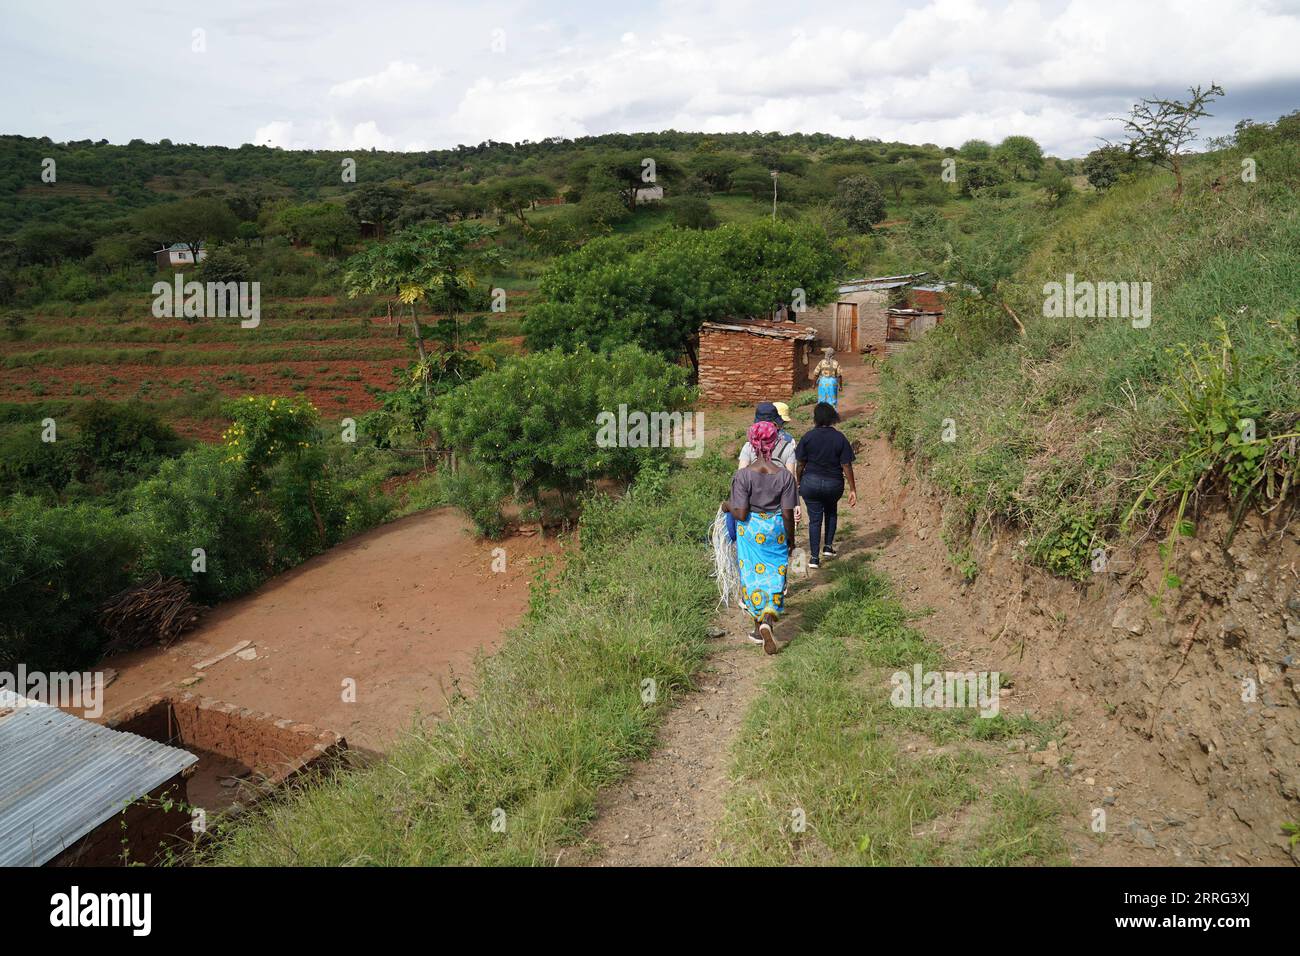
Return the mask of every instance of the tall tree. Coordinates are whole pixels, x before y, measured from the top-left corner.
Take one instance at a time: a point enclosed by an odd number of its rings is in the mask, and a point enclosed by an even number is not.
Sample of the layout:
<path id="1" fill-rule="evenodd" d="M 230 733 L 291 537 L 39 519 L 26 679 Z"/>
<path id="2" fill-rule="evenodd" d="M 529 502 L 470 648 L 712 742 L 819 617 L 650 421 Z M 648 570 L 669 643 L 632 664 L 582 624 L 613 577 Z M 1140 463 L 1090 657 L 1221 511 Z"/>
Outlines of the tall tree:
<path id="1" fill-rule="evenodd" d="M 500 252 L 486 243 L 493 230 L 484 224 L 464 222 L 455 224 L 425 223 L 408 228 L 386 241 L 371 246 L 347 260 L 342 277 L 348 297 L 364 294 L 380 294 L 409 309 L 414 339 L 420 360 L 415 373 L 427 398 L 432 396 L 432 379 L 458 375 L 468 356 L 463 347 L 465 338 L 459 316 L 472 306 L 480 292 L 485 272 L 504 263 Z M 429 356 L 417 306 L 443 316 L 434 324 L 434 337 L 440 343 L 436 360 Z"/>
<path id="2" fill-rule="evenodd" d="M 201 243 L 225 241 L 235 238 L 238 221 L 226 203 L 214 198 L 196 198 L 179 200 L 147 207 L 135 215 L 135 226 L 161 245 L 178 242 L 188 247 L 197 264 Z"/>
<path id="3" fill-rule="evenodd" d="M 1189 99 L 1185 101 L 1159 98 L 1145 98 L 1133 106 L 1129 117 L 1124 120 L 1124 128 L 1128 136 L 1128 150 L 1131 155 L 1172 171 L 1175 177 L 1175 198 L 1181 198 L 1184 189 L 1183 174 L 1184 150 L 1196 137 L 1198 131 L 1195 122 L 1199 119 L 1210 115 L 1207 106 L 1225 94 L 1219 85 L 1212 83 L 1206 89 L 1199 85 L 1189 88 Z"/>
<path id="4" fill-rule="evenodd" d="M 1015 179 L 1032 179 L 1037 175 L 1044 162 L 1042 150 L 1038 143 L 1030 137 L 1022 135 L 1014 135 L 1004 138 L 992 152 L 992 160 L 1007 171 Z"/>
<path id="5" fill-rule="evenodd" d="M 880 187 L 875 180 L 868 176 L 863 175 L 845 178 L 839 182 L 833 205 L 840 213 L 853 231 L 862 234 L 869 234 L 874 224 L 883 220 L 886 214 L 886 203 Z"/>
<path id="6" fill-rule="evenodd" d="M 538 176 L 520 176 L 499 181 L 488 186 L 487 193 L 490 202 L 499 209 L 509 212 L 517 217 L 522 225 L 527 226 L 527 221 L 523 213 L 537 200 L 549 198 L 555 194 L 555 187 L 547 180 Z"/>
<path id="7" fill-rule="evenodd" d="M 697 368 L 696 342 L 701 323 L 731 316 L 762 315 L 800 295 L 809 306 L 824 301 L 832 294 L 840 263 L 825 232 L 812 226 L 762 220 L 745 225 L 731 224 L 708 231 L 669 229 L 646 238 L 614 236 L 593 240 L 574 253 L 560 258 L 543 277 L 539 288 L 545 300 L 529 310 L 524 327 L 530 348 L 591 348 L 605 351 L 630 342 L 674 360 L 685 354 Z"/>
<path id="8" fill-rule="evenodd" d="M 411 190 L 405 187 L 384 183 L 364 183 L 358 185 L 349 193 L 345 202 L 346 211 L 359 223 L 366 222 L 375 223 L 379 237 L 383 236 L 387 227 L 396 219 L 409 197 Z"/>

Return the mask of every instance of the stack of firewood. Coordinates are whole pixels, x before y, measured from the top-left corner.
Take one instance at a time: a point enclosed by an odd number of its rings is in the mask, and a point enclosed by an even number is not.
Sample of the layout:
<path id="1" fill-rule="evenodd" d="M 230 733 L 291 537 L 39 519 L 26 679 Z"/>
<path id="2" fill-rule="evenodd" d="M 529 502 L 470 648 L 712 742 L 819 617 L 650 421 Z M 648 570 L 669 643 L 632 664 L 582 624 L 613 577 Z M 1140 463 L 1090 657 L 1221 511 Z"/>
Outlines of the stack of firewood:
<path id="1" fill-rule="evenodd" d="M 118 653 L 154 644 L 169 645 L 184 631 L 196 623 L 203 608 L 193 603 L 188 586 L 178 578 L 166 578 L 156 573 L 152 580 L 126 589 L 108 600 L 100 608 L 100 625 L 110 638 L 105 654 Z"/>

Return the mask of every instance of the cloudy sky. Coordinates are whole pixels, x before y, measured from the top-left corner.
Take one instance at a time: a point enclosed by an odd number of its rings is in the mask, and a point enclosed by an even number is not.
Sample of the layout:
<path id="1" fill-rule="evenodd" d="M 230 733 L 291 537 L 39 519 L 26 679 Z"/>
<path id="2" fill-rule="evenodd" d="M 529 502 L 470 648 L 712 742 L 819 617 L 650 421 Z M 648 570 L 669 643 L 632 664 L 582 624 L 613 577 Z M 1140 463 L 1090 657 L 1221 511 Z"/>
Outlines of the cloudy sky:
<path id="1" fill-rule="evenodd" d="M 1192 83 L 1219 82 L 1229 94 L 1202 129 L 1207 136 L 1227 132 L 1238 118 L 1270 119 L 1300 107 L 1300 0 L 905 0 L 710 2 L 703 0 L 549 3 L 496 0 L 464 2 L 230 0 L 208 6 L 128 0 L 2 0 L 0 133 L 125 142 L 133 138 L 236 146 L 248 142 L 286 147 L 429 149 L 468 143 L 649 130 L 821 132 L 942 145 L 1019 133 L 1033 136 L 1056 156 L 1080 155 L 1118 131 L 1114 118 L 1145 94 L 1177 95 Z"/>

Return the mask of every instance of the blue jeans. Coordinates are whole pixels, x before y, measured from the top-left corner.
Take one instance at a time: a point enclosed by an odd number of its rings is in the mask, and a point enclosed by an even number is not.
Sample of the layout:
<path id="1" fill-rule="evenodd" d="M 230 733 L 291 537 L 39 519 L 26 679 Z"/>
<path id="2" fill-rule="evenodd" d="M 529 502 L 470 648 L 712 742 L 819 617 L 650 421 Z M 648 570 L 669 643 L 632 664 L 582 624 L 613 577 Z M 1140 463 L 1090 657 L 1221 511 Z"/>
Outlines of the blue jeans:
<path id="1" fill-rule="evenodd" d="M 825 525 L 824 547 L 832 547 L 837 524 L 838 503 L 844 492 L 844 480 L 842 476 L 831 478 L 821 475 L 805 473 L 799 489 L 807 508 L 808 516 L 810 560 L 818 560 L 823 546 L 821 539 L 823 520 Z"/>

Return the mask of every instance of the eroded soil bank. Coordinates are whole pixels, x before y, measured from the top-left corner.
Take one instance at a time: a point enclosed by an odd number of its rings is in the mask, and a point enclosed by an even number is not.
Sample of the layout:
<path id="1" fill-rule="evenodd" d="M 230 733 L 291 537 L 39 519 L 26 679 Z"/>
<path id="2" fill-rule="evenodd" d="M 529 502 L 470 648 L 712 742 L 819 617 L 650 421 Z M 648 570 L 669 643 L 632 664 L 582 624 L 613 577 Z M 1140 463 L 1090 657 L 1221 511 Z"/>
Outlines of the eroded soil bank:
<path id="1" fill-rule="evenodd" d="M 873 430 L 875 371 L 853 363 L 846 368 L 845 428 L 856 436 L 859 506 L 840 509 L 856 548 L 869 550 L 874 567 L 891 578 L 909 609 L 930 612 L 917 623 L 943 648 L 954 669 L 1000 672 L 1011 679 L 1002 710 L 1060 722 L 1059 747 L 1049 752 L 1025 753 L 1022 742 L 1009 742 L 999 773 L 1052 781 L 1065 799 L 1062 827 L 1074 863 L 1084 865 L 1256 865 L 1297 863 L 1280 825 L 1300 819 L 1300 705 L 1293 669 L 1300 635 L 1300 539 L 1281 515 L 1247 518 L 1226 549 L 1228 522 L 1220 509 L 1199 522 L 1196 540 L 1185 541 L 1165 570 L 1155 540 L 1109 556 L 1106 572 L 1081 585 L 1052 577 L 1023 562 L 1014 535 L 995 533 L 969 545 L 979 569 L 973 582 L 957 571 L 942 535 L 942 503 Z M 658 751 L 605 794 L 583 849 L 561 855 L 561 862 L 633 865 L 694 865 L 716 863 L 733 750 L 744 714 L 769 678 L 770 662 L 758 648 L 742 643 L 740 622 L 725 612 L 717 618 L 718 649 L 699 686 L 665 722 Z M 1159 592 L 1166 569 L 1181 577 L 1181 586 Z M 734 410 L 716 416 L 729 428 L 744 423 Z M 1104 835 L 1094 829 L 1099 811 L 1105 815 Z M 796 409 L 801 432 L 810 409 Z"/>
<path id="2" fill-rule="evenodd" d="M 905 589 L 909 603 L 936 609 L 925 628 L 975 670 L 996 669 L 1013 677 L 1012 700 L 1039 717 L 1061 713 L 1070 727 L 1057 773 L 1088 807 L 1107 810 L 1107 844 L 1132 849 L 1123 862 L 1187 862 L 1217 865 L 1295 863 L 1280 825 L 1300 819 L 1300 691 L 1296 683 L 1297 645 L 1300 641 L 1300 538 L 1285 514 L 1248 517 L 1228 544 L 1229 518 L 1221 507 L 1211 507 L 1197 525 L 1196 539 L 1183 539 L 1168 569 L 1182 584 L 1161 590 L 1165 570 L 1156 540 L 1109 555 L 1106 570 L 1081 586 L 1048 575 L 1020 561 L 1020 543 L 1010 534 L 996 533 L 970 545 L 980 571 L 971 584 L 952 568 L 948 545 L 940 539 L 942 504 L 905 467 L 885 441 L 873 438 L 864 449 L 868 493 L 886 507 L 875 532 L 883 539 L 878 565 Z"/>

